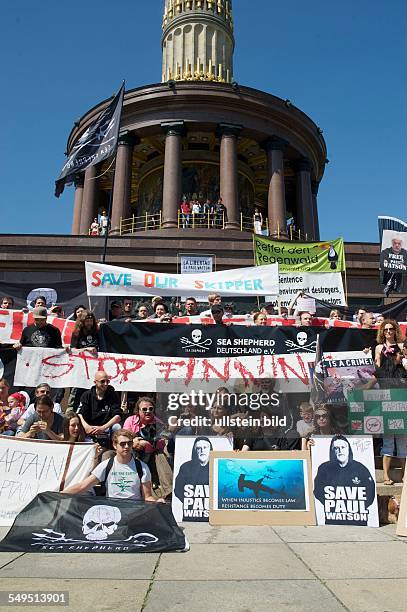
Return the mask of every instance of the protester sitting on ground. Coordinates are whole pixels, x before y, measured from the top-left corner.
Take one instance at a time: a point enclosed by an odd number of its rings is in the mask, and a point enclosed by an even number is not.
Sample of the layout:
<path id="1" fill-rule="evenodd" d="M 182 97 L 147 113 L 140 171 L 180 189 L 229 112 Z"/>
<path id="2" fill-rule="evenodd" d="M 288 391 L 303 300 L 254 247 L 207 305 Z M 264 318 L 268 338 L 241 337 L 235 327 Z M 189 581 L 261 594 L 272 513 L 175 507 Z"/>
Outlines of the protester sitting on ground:
<path id="1" fill-rule="evenodd" d="M 149 318 L 149 309 L 147 303 L 143 303 L 138 306 L 136 321 L 137 320 L 144 320 Z"/>
<path id="2" fill-rule="evenodd" d="M 311 404 L 307 402 L 301 402 L 299 407 L 301 420 L 297 421 L 296 425 L 296 429 L 299 434 L 301 438 L 305 438 L 309 434 L 313 432 L 314 428 L 314 424 L 313 419 L 314 413 L 313 408 Z"/>
<path id="3" fill-rule="evenodd" d="M 110 321 L 123 318 L 123 306 L 121 302 L 114 300 L 110 305 L 108 319 Z"/>
<path id="4" fill-rule="evenodd" d="M 361 328 L 364 329 L 371 329 L 375 327 L 375 317 L 373 312 L 367 312 L 361 316 Z"/>
<path id="5" fill-rule="evenodd" d="M 83 394 L 80 400 L 78 411 L 81 421 L 87 435 L 95 438 L 98 443 L 106 449 L 109 447 L 111 433 L 121 428 L 122 411 L 120 407 L 120 399 L 113 386 L 109 385 L 109 379 L 107 373 L 102 370 L 96 371 L 94 382 L 96 384 Z"/>
<path id="6" fill-rule="evenodd" d="M 69 409 L 64 415 L 64 423 L 63 440 L 72 443 L 89 441 L 91 440 L 87 436 L 81 421 L 77 413 Z"/>
<path id="7" fill-rule="evenodd" d="M 258 311 L 253 315 L 253 319 L 254 325 L 265 326 L 267 326 L 267 315 L 264 313 L 260 311 Z"/>
<path id="8" fill-rule="evenodd" d="M 113 447 L 116 453 L 114 458 L 103 461 L 93 469 L 92 474 L 80 482 L 64 489 L 63 493 L 70 494 L 83 493 L 100 484 L 105 483 L 106 489 L 106 497 L 120 499 L 131 499 L 136 501 L 165 502 L 162 498 L 156 499 L 153 495 L 152 490 L 151 475 L 148 466 L 139 460 L 134 458 L 132 450 L 134 433 L 124 429 L 119 429 L 113 433 Z M 127 482 L 126 487 L 122 486 L 123 481 Z"/>
<path id="9" fill-rule="evenodd" d="M 35 400 L 46 395 L 52 398 L 52 389 L 48 383 L 41 383 L 34 389 L 34 401 L 28 405 L 27 409 L 23 413 L 20 417 L 18 421 L 18 426 L 21 427 L 26 419 L 34 415 L 36 410 L 35 407 Z M 59 402 L 53 402 L 53 411 L 58 414 L 62 414 L 62 408 Z"/>
<path id="10" fill-rule="evenodd" d="M 22 414 L 25 412 L 26 406 L 26 397 L 21 393 L 17 392 L 8 396 L 8 405 L 0 406 L 0 434 L 5 435 L 14 436 L 17 429 L 17 423 Z"/>
<path id="11" fill-rule="evenodd" d="M 207 317 L 211 316 L 211 310 L 212 306 L 221 304 L 221 297 L 219 294 L 213 293 L 208 295 L 208 297 L 209 309 L 204 311 L 201 313 L 201 317 Z"/>
<path id="12" fill-rule="evenodd" d="M 47 309 L 44 307 L 37 307 L 33 309 L 34 324 L 28 326 L 23 329 L 21 337 L 19 341 L 13 345 L 15 349 L 19 350 L 23 347 L 54 348 L 62 348 L 62 340 L 60 330 L 47 322 Z"/>
<path id="13" fill-rule="evenodd" d="M 3 296 L 2 300 L 1 298 L 1 303 L 0 308 L 5 310 L 14 309 L 14 300 L 12 297 L 8 296 Z"/>
<path id="14" fill-rule="evenodd" d="M 297 325 L 305 327 L 312 326 L 313 316 L 310 312 L 306 311 L 298 313 L 298 317 L 299 317 Z"/>
<path id="15" fill-rule="evenodd" d="M 155 405 L 153 399 L 143 395 L 136 403 L 134 410 L 134 414 L 126 419 L 125 424 L 135 435 L 133 446 L 136 456 L 147 464 L 150 470 L 152 477 L 153 488 L 160 488 L 161 494 L 165 499 L 172 491 L 173 472 L 165 452 L 167 440 L 156 431 L 162 422 L 155 416 Z"/>
<path id="16" fill-rule="evenodd" d="M 47 395 L 35 398 L 35 410 L 34 414 L 26 419 L 20 430 L 17 434 L 18 437 L 60 441 L 63 439 L 63 417 L 53 411 L 54 405 L 52 399 Z"/>
<path id="17" fill-rule="evenodd" d="M 334 320 L 342 320 L 343 317 L 342 316 L 341 312 L 337 309 L 333 309 L 330 311 L 329 318 L 329 319 Z"/>

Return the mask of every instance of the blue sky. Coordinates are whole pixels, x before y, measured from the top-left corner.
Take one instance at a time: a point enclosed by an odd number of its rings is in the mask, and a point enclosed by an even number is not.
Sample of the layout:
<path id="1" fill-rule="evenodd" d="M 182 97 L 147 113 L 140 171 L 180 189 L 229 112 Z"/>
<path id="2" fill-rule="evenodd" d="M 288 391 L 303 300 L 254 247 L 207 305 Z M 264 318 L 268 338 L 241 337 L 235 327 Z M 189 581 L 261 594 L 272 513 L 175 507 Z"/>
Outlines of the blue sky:
<path id="1" fill-rule="evenodd" d="M 342 0 L 337 2 L 322 0 L 279 2 L 275 0 L 233 0 L 236 40 L 235 77 L 238 82 L 290 99 L 324 129 L 329 161 L 319 192 L 319 210 L 322 239 L 342 236 L 348 241 L 378 241 L 377 215 L 387 214 L 407 220 L 405 184 L 407 173 L 406 69 L 407 45 L 405 31 L 407 9 L 404 0 Z M 1 233 L 70 233 L 74 190 L 69 186 L 58 201 L 53 195 L 54 181 L 63 165 L 67 137 L 75 120 L 100 101 L 110 96 L 125 78 L 127 89 L 161 81 L 161 54 L 160 43 L 163 0 L 87 0 L 66 2 L 17 0 L 1 3 L 0 55 L 2 59 L 2 132 L 0 194 L 2 205 Z"/>

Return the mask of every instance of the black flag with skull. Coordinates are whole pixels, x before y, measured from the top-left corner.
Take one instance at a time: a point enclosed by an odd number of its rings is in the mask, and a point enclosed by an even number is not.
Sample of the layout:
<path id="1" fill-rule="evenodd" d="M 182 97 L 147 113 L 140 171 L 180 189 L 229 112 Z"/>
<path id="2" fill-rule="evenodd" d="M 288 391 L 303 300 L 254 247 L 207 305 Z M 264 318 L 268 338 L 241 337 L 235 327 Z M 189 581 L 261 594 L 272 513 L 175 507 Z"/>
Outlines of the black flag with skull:
<path id="1" fill-rule="evenodd" d="M 85 171 L 88 167 L 99 163 L 113 155 L 116 150 L 119 132 L 125 85 L 124 82 L 112 101 L 99 116 L 97 120 L 90 124 L 82 135 L 76 142 L 62 169 L 60 175 L 56 181 L 55 196 L 59 197 L 63 191 L 66 184 L 73 182 L 75 175 Z"/>

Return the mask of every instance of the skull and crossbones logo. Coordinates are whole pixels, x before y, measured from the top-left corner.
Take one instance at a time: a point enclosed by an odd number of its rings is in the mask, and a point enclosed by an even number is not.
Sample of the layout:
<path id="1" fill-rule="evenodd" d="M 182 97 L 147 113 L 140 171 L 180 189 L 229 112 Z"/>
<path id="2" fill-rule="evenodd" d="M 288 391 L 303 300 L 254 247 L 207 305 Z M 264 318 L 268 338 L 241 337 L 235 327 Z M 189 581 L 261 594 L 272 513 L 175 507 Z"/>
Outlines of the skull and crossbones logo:
<path id="1" fill-rule="evenodd" d="M 297 343 L 292 340 L 285 340 L 285 343 L 288 348 L 288 353 L 295 352 L 309 352 L 314 353 L 316 350 L 316 340 L 311 340 L 313 341 L 308 342 L 308 337 L 306 331 L 299 331 L 296 337 Z"/>
<path id="2" fill-rule="evenodd" d="M 121 512 L 117 507 L 104 505 L 97 505 L 90 508 L 83 517 L 83 523 L 82 530 L 87 540 L 94 541 L 101 541 L 105 540 L 117 530 L 121 517 Z"/>
<path id="3" fill-rule="evenodd" d="M 202 340 L 202 330 L 198 329 L 194 329 L 191 334 L 191 340 L 185 337 L 181 337 L 180 341 L 184 346 L 185 351 L 189 352 L 193 352 L 197 349 L 201 349 L 203 351 L 208 351 L 212 343 L 211 339 Z"/>

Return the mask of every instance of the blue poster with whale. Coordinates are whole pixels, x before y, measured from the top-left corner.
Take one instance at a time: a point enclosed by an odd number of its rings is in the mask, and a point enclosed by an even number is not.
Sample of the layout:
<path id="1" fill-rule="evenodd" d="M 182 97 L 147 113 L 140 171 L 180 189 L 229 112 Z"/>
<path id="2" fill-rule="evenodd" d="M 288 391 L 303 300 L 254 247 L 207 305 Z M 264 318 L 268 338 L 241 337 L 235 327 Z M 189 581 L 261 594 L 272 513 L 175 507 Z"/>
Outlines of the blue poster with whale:
<path id="1" fill-rule="evenodd" d="M 213 476 L 214 510 L 247 510 L 288 511 L 306 511 L 310 510 L 307 463 L 305 459 L 283 458 L 279 459 L 259 458 L 248 459 L 237 456 L 232 458 L 215 458 Z"/>

